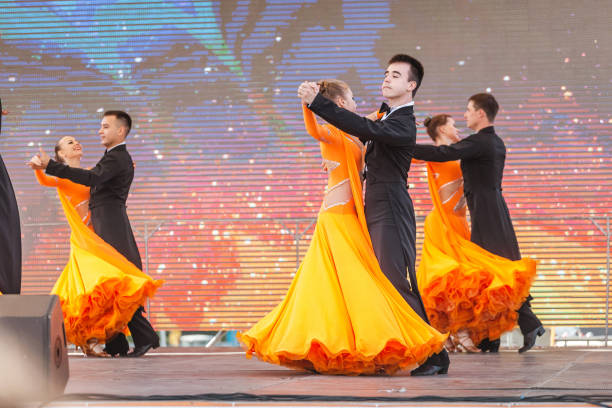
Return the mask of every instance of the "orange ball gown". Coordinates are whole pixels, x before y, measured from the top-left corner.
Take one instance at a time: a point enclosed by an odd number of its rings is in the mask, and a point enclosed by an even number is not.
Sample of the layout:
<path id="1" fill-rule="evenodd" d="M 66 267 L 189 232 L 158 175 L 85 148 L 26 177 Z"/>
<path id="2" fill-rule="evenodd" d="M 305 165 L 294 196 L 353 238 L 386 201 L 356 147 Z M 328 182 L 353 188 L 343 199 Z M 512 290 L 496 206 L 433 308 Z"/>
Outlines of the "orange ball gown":
<path id="1" fill-rule="evenodd" d="M 424 226 L 425 234 L 422 255 L 417 271 L 417 279 L 427 313 L 431 323 L 438 330 L 455 334 L 461 330 L 467 329 L 474 344 L 479 344 L 484 338 L 497 339 L 516 325 L 518 316 L 516 312 L 527 297 L 536 272 L 536 261 L 526 258 L 514 261 L 492 254 L 470 241 L 470 232 L 466 217 L 466 204 L 463 191 L 463 175 L 458 161 L 427 163 L 428 182 L 433 208 L 426 218 Z"/>
<path id="2" fill-rule="evenodd" d="M 414 312 L 381 271 L 371 243 L 364 216 L 361 179 L 359 172 L 362 168 L 364 148 L 360 141 L 330 125 L 318 125 L 313 113 L 304 106 L 303 111 L 307 132 L 320 142 L 321 153 L 329 174 L 327 191 L 323 201 L 310 245 L 283 301 L 245 333 L 238 334 L 249 358 L 253 355 L 264 361 L 293 368 L 313 370 L 320 373 L 352 375 L 384 373 L 388 374 L 423 363 L 429 356 L 441 350 L 447 337 L 428 325 Z"/>
<path id="3" fill-rule="evenodd" d="M 163 284 L 163 280 L 153 280 L 97 235 L 90 225 L 88 205 L 90 192 L 89 187 L 74 183 L 69 180 L 46 175 L 38 169 L 35 173 L 39 183 L 44 186 L 56 187 L 67 220 L 71 228 L 69 261 L 50 292 L 59 296 L 64 317 L 64 323 L 67 340 L 79 347 L 86 353 L 90 353 L 91 345 L 88 341 L 94 339 L 101 343 L 118 333 L 125 330 L 136 309 L 144 304 L 145 300 L 153 296 L 158 288 Z"/>

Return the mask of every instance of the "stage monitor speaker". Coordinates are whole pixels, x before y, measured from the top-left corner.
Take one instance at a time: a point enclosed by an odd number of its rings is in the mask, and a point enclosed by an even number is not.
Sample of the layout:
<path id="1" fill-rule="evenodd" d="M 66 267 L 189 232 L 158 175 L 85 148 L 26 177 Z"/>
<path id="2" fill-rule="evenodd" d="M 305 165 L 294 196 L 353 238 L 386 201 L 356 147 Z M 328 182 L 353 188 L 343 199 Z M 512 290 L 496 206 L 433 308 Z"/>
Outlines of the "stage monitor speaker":
<path id="1" fill-rule="evenodd" d="M 0 363 L 3 367 L 0 371 L 0 406 L 15 401 L 41 401 L 51 399 L 62 394 L 68 381 L 69 371 L 63 316 L 58 295 L 1 295 L 0 300 Z"/>

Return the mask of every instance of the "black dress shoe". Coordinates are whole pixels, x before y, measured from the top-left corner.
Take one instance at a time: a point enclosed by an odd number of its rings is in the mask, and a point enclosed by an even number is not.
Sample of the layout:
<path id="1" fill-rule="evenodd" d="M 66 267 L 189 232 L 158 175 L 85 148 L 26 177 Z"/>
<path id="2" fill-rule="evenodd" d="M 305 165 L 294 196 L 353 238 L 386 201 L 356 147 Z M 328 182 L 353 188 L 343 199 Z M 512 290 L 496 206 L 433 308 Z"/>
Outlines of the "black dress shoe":
<path id="1" fill-rule="evenodd" d="M 524 345 L 518 351 L 519 353 L 523 353 L 531 349 L 535 344 L 537 337 L 542 336 L 545 332 L 545 328 L 544 330 L 543 326 L 540 326 L 535 329 L 529 332 L 524 335 Z"/>
<path id="2" fill-rule="evenodd" d="M 104 350 L 103 351 L 113 357 L 118 356 L 123 357 L 127 356 L 129 349 L 129 345 L 125 336 L 123 333 L 118 333 L 117 335 L 106 341 Z"/>
<path id="3" fill-rule="evenodd" d="M 499 351 L 500 343 L 500 339 L 495 339 L 497 340 L 490 341 L 489 344 L 488 351 L 491 353 L 498 353 Z"/>
<path id="4" fill-rule="evenodd" d="M 499 351 L 500 343 L 500 339 L 497 339 L 492 341 L 487 338 L 483 340 L 482 340 L 477 347 L 484 353 L 485 352 L 496 353 Z"/>
<path id="5" fill-rule="evenodd" d="M 410 376 L 429 376 L 438 374 L 442 375 L 443 374 L 447 374 L 448 372 L 449 365 L 438 365 L 426 363 L 411 371 Z"/>
<path id="6" fill-rule="evenodd" d="M 106 353 L 112 357 L 127 357 L 128 355 L 128 353 L 126 352 L 118 352 L 114 353 L 108 352 L 106 348 L 104 350 L 105 354 Z"/>
<path id="7" fill-rule="evenodd" d="M 157 343 L 151 343 L 143 345 L 135 346 L 134 350 L 126 355 L 128 356 L 126 357 L 140 357 L 147 353 L 151 348 L 155 349 L 159 347 L 159 342 L 155 342 Z"/>
<path id="8" fill-rule="evenodd" d="M 489 339 L 487 338 L 485 338 L 477 345 L 477 349 L 478 347 L 483 353 L 487 351 L 489 351 L 488 350 L 490 343 Z"/>
<path id="9" fill-rule="evenodd" d="M 499 349 L 500 341 L 499 339 L 491 341 L 489 338 L 486 338 L 480 342 L 477 347 L 484 353 L 486 352 L 490 352 L 497 353 Z"/>

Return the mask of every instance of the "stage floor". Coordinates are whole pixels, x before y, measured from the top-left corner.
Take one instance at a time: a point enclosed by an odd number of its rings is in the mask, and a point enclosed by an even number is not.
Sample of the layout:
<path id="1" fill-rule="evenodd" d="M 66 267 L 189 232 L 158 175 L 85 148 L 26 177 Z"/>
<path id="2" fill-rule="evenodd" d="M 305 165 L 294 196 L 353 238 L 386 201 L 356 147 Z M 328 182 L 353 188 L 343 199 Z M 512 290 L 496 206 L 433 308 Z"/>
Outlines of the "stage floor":
<path id="1" fill-rule="evenodd" d="M 585 402 L 559 402 L 548 400 L 546 396 L 574 395 L 588 397 L 609 395 L 598 400 L 612 402 L 612 349 L 541 349 L 519 354 L 514 350 L 503 350 L 498 354 L 451 354 L 451 366 L 448 375 L 429 377 L 410 377 L 408 370 L 392 376 L 367 376 L 353 377 L 320 375 L 292 370 L 264 363 L 255 359 L 247 360 L 241 349 L 167 348 L 156 350 L 139 359 L 110 359 L 88 358 L 72 354 L 70 358 L 70 377 L 64 398 L 74 399 L 52 402 L 49 407 L 106 406 L 358 406 L 499 406 L 502 399 L 517 401 L 524 396 L 521 406 L 590 406 Z M 409 401 L 383 400 L 390 397 L 406 399 L 426 396 L 444 397 L 449 400 Z M 90 396 L 74 394 L 111 394 L 116 396 L 114 401 L 93 400 Z M 276 400 L 256 400 L 257 396 L 267 398 L 272 395 L 290 395 L 299 397 Z M 156 396 L 157 401 L 134 401 L 133 396 Z M 217 401 L 207 400 L 205 394 L 222 394 Z M 343 399 L 358 397 L 363 400 L 332 401 L 339 396 Z M 334 397 L 329 399 L 312 400 L 313 396 Z M 183 396 L 187 397 L 181 401 L 170 399 Z M 234 393 L 249 394 L 244 398 Z"/>

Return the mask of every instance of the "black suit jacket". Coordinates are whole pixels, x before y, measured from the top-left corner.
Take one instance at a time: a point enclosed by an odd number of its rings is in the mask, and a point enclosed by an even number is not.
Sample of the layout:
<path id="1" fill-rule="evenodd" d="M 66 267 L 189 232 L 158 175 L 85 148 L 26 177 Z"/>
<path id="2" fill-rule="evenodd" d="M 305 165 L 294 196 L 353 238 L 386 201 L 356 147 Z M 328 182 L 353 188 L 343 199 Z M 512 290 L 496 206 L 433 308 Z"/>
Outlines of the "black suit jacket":
<path id="1" fill-rule="evenodd" d="M 74 168 L 58 162 L 51 160 L 47 166 L 46 173 L 58 177 L 68 179 L 76 183 L 91 187 L 89 207 L 92 208 L 105 204 L 121 204 L 125 205 L 134 175 L 134 166 L 130 155 L 127 150 L 126 145 L 119 145 L 104 154 L 101 160 L 90 170 L 78 168 Z"/>
<path id="2" fill-rule="evenodd" d="M 126 210 L 126 202 L 134 175 L 134 165 L 125 145 L 119 145 L 106 153 L 93 169 L 88 170 L 72 167 L 50 160 L 45 173 L 58 177 L 68 179 L 76 183 L 91 187 L 89 204 L 94 231 L 103 239 L 121 253 L 137 267 L 142 269 L 140 254 L 130 225 Z"/>
<path id="3" fill-rule="evenodd" d="M 416 141 L 416 126 L 412 106 L 401 108 L 394 111 L 384 120 L 373 121 L 337 106 L 334 102 L 318 94 L 309 107 L 315 113 L 329 123 L 342 130 L 357 137 L 364 143 L 370 142 L 366 150 L 365 159 L 367 168 L 366 177 L 369 185 L 378 182 L 401 182 L 405 185 L 412 158 L 411 153 Z"/>
<path id="4" fill-rule="evenodd" d="M 471 240 L 491 252 L 509 259 L 515 260 L 520 259 L 520 253 L 515 233 L 506 204 L 501 192 L 501 187 L 506 154 L 506 148 L 503 140 L 496 135 L 494 127 L 490 126 L 454 144 L 447 146 L 415 145 L 413 152 L 414 157 L 421 160 L 439 162 L 461 160 L 461 165 L 464 181 L 464 190 L 471 218 Z"/>
<path id="5" fill-rule="evenodd" d="M 20 221 L 18 208 L 12 184 L 7 170 L 1 156 L 0 157 L 0 292 L 7 294 L 19 294 L 21 287 L 21 256 L 22 252 L 21 239 Z M 1 115 L 2 105 L 0 99 L 0 130 L 1 132 L 2 113 Z"/>

